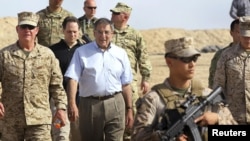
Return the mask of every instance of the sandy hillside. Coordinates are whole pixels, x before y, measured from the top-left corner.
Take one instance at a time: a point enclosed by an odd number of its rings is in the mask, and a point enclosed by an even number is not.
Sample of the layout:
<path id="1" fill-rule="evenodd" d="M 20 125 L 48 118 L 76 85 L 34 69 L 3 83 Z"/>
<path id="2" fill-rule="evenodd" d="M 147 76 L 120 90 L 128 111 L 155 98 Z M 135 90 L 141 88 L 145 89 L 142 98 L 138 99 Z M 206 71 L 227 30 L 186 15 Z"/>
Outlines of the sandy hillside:
<path id="1" fill-rule="evenodd" d="M 198 50 L 202 50 L 202 48 L 209 46 L 218 46 L 223 47 L 228 45 L 231 41 L 232 40 L 228 29 L 224 29 L 202 30 L 194 30 L 174 29 L 164 28 L 160 28 L 158 29 L 142 30 L 141 32 L 145 39 L 148 47 L 148 49 L 150 56 L 151 62 L 153 66 L 153 70 L 152 74 L 151 85 L 153 85 L 157 83 L 162 82 L 168 74 L 168 69 L 165 63 L 164 56 L 164 42 L 169 39 L 177 38 L 185 36 L 189 36 L 193 37 L 195 42 L 195 46 Z M 202 53 L 202 54 L 197 63 L 196 76 L 200 78 L 201 79 L 203 84 L 206 86 L 208 85 L 208 78 L 210 62 L 212 57 L 213 57 L 214 53 Z"/>
<path id="2" fill-rule="evenodd" d="M 164 45 L 163 47 L 164 41 L 169 39 L 176 38 L 184 36 L 190 36 L 194 38 L 196 45 L 197 49 L 201 49 L 206 46 L 213 46 L 215 45 L 223 47 L 230 43 L 231 39 L 228 29 L 201 30 L 188 30 L 180 29 L 158 28 L 160 29 L 141 30 L 141 32 L 144 37 L 147 44 L 148 49 L 153 67 L 152 77 L 151 81 L 151 85 L 158 83 L 163 81 L 168 74 L 168 69 L 165 64 L 163 56 L 164 52 Z M 17 19 L 13 17 L 6 17 L 4 18 L 0 18 L 0 23 L 1 27 L 0 34 L 0 46 L 1 48 L 7 45 L 16 41 L 17 39 L 17 35 L 15 30 L 15 26 L 17 23 Z M 210 64 L 210 60 L 214 53 L 203 53 L 198 61 L 197 66 L 197 72 L 196 70 L 197 77 L 201 77 L 203 84 L 207 86 L 208 73 L 208 69 Z"/>

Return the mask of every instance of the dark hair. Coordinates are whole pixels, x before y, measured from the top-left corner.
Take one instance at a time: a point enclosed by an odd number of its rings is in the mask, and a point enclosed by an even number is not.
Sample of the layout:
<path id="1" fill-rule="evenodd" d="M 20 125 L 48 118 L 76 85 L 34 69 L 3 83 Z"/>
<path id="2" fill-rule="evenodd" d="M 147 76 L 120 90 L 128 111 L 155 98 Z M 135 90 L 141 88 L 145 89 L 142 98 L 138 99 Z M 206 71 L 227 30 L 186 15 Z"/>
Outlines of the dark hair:
<path id="1" fill-rule="evenodd" d="M 235 27 L 235 25 L 239 25 L 239 19 L 236 19 L 232 21 L 230 25 L 230 30 L 233 31 Z"/>
<path id="2" fill-rule="evenodd" d="M 170 56 L 168 55 L 171 53 L 165 53 L 164 57 L 166 58 Z"/>
<path id="3" fill-rule="evenodd" d="M 97 26 L 101 24 L 110 25 L 112 32 L 114 29 L 113 24 L 109 19 L 105 18 L 99 18 L 96 22 L 95 20 L 94 26 L 94 30 L 96 30 Z"/>
<path id="4" fill-rule="evenodd" d="M 62 23 L 63 29 L 65 29 L 67 24 L 67 23 L 72 22 L 76 22 L 78 25 L 78 29 L 80 29 L 80 25 L 78 19 L 76 17 L 72 16 L 67 16 Z"/>

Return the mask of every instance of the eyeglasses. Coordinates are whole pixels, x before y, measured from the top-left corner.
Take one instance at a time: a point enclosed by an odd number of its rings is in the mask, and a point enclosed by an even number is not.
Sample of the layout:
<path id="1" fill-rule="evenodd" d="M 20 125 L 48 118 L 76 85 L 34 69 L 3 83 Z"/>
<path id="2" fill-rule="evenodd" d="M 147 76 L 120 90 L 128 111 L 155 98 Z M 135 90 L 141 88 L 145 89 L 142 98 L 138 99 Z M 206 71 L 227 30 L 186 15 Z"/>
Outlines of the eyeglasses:
<path id="1" fill-rule="evenodd" d="M 171 56 L 167 56 L 167 57 L 179 60 L 183 62 L 184 63 L 189 63 L 193 61 L 194 62 L 196 62 L 198 59 L 199 55 L 195 55 L 190 57 L 185 57 Z"/>
<path id="2" fill-rule="evenodd" d="M 109 35 L 113 32 L 109 31 L 104 31 L 96 30 L 94 31 L 100 35 L 104 35 L 102 34 Z"/>
<path id="3" fill-rule="evenodd" d="M 94 9 L 98 8 L 97 7 L 93 7 L 89 6 L 87 8 L 91 10 Z"/>
<path id="4" fill-rule="evenodd" d="M 27 29 L 32 30 L 36 27 L 35 26 L 29 25 L 24 24 L 26 25 L 19 25 L 21 29 L 26 29 L 29 28 Z"/>
<path id="5" fill-rule="evenodd" d="M 118 12 L 112 12 L 113 15 L 120 15 L 122 13 Z"/>

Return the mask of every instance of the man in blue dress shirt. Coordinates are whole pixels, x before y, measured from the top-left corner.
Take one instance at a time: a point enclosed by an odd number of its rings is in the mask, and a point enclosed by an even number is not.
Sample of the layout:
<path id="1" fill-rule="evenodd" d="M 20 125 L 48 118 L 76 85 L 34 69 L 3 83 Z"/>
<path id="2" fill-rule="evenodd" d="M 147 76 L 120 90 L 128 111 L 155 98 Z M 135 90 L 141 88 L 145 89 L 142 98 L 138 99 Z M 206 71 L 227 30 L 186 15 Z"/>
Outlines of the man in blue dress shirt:
<path id="1" fill-rule="evenodd" d="M 94 31 L 95 41 L 80 47 L 76 50 L 69 66 L 65 74 L 68 79 L 67 93 L 69 97 L 69 119 L 72 121 L 76 120 L 79 115 L 80 133 L 83 140 L 100 141 L 104 140 L 115 141 L 122 141 L 125 125 L 127 128 L 131 128 L 133 124 L 132 99 L 132 91 L 130 85 L 133 78 L 129 60 L 125 50 L 111 43 L 112 35 L 113 37 L 113 27 L 111 21 L 105 18 L 99 18 L 94 25 Z M 78 84 L 79 84 L 79 97 L 80 95 L 79 112 L 75 102 L 75 98 Z"/>

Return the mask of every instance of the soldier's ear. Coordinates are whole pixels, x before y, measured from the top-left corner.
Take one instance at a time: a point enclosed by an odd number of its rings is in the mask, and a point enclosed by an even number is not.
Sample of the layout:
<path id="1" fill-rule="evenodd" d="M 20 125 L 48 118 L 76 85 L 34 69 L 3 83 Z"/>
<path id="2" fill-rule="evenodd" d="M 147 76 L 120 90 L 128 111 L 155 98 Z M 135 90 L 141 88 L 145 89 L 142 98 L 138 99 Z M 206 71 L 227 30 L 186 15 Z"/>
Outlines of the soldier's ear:
<path id="1" fill-rule="evenodd" d="M 16 27 L 16 31 L 18 34 L 18 24 Z"/>
<path id="2" fill-rule="evenodd" d="M 165 60 L 166 64 L 169 66 L 173 65 L 172 64 L 172 60 L 170 58 L 166 57 Z"/>
<path id="3" fill-rule="evenodd" d="M 35 34 L 37 35 L 39 31 L 39 27 L 36 27 L 35 30 L 36 33 Z"/>

